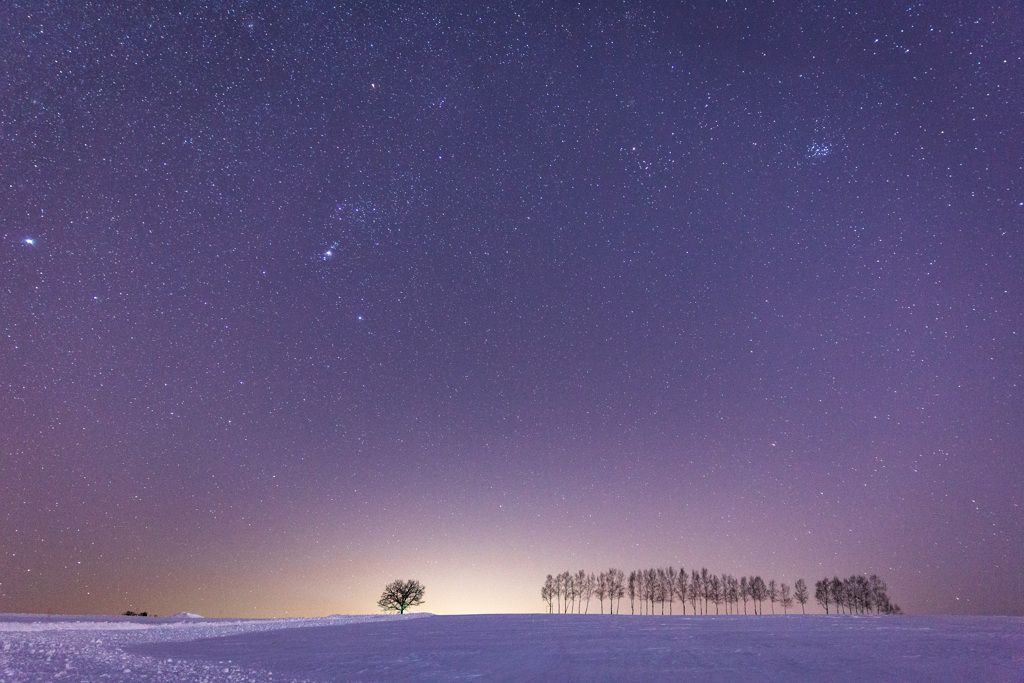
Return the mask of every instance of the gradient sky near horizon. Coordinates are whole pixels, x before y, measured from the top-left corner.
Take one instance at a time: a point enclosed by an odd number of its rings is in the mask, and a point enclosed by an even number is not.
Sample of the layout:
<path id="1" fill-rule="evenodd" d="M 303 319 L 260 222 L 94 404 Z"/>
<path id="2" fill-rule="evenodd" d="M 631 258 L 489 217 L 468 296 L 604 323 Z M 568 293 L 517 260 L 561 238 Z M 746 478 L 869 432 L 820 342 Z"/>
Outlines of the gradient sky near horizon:
<path id="1" fill-rule="evenodd" d="M 906 612 L 1024 615 L 1024 10 L 1020 2 L 500 2 L 207 2 L 29 2 L 0 8 L 0 612 L 115 613 L 128 609 L 243 617 L 375 612 L 381 588 L 393 578 L 419 578 L 427 587 L 425 610 L 439 613 L 540 611 L 540 586 L 549 572 L 672 565 L 784 580 L 877 572 Z"/>

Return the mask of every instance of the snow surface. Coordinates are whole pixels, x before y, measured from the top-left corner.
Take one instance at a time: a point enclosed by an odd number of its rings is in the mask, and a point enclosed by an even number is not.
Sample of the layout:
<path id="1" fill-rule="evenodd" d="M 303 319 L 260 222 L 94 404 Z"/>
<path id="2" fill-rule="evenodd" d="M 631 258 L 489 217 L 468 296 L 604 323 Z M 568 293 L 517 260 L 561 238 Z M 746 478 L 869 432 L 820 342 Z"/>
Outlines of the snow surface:
<path id="1" fill-rule="evenodd" d="M 980 681 L 1024 683 L 1024 619 L 1015 617 L 925 617 L 773 616 L 671 617 L 588 615 L 501 615 L 437 616 L 416 614 L 401 616 L 340 616 L 311 619 L 244 620 L 120 617 L 50 617 L 38 615 L 0 615 L 0 682 L 30 681 L 449 681 L 454 679 L 573 681 Z"/>

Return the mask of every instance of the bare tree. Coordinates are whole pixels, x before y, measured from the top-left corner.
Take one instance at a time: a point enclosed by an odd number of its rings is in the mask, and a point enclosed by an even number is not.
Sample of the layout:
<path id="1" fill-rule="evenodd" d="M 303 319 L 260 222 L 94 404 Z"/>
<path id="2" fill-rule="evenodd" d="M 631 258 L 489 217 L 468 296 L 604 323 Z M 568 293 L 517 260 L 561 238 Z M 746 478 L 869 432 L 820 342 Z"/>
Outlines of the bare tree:
<path id="1" fill-rule="evenodd" d="M 661 607 L 662 615 L 664 615 L 664 609 L 666 597 L 666 593 L 665 589 L 666 579 L 665 570 L 662 568 L 657 568 L 654 583 L 655 597 L 654 595 L 656 601 L 661 603 Z"/>
<path id="2" fill-rule="evenodd" d="M 700 603 L 702 592 L 701 579 L 699 573 L 695 568 L 691 575 L 690 590 L 690 599 L 694 615 L 698 615 L 698 606 Z"/>
<path id="3" fill-rule="evenodd" d="M 613 568 L 609 570 L 609 601 L 615 600 L 615 612 L 618 612 L 619 605 L 621 598 L 626 596 L 627 592 L 626 579 L 624 572 L 618 569 Z"/>
<path id="4" fill-rule="evenodd" d="M 722 588 L 722 601 L 724 606 L 725 614 L 729 615 L 731 607 L 731 599 L 729 591 L 729 575 L 724 573 L 720 577 Z"/>
<path id="5" fill-rule="evenodd" d="M 386 586 L 377 604 L 385 611 L 395 611 L 401 614 L 411 607 L 423 604 L 425 589 L 417 580 L 395 580 Z"/>
<path id="6" fill-rule="evenodd" d="M 643 579 L 641 585 L 643 588 L 643 606 L 640 610 L 640 614 L 651 614 L 655 611 L 651 605 L 653 602 L 652 598 L 654 594 L 654 583 L 651 579 L 649 572 L 648 574 L 649 569 L 640 569 L 640 575 Z"/>
<path id="7" fill-rule="evenodd" d="M 638 586 L 636 588 L 637 592 L 637 614 L 644 615 L 646 608 L 646 570 L 638 569 L 636 573 L 637 577 L 636 581 Z"/>
<path id="8" fill-rule="evenodd" d="M 784 614 L 788 614 L 788 608 L 792 605 L 793 601 L 790 588 L 788 584 L 782 583 L 779 588 L 779 600 L 784 609 Z"/>
<path id="9" fill-rule="evenodd" d="M 548 604 L 548 614 L 552 613 L 553 609 L 553 600 L 555 592 L 555 582 L 552 575 L 548 574 L 542 588 L 541 595 L 542 599 Z"/>
<path id="10" fill-rule="evenodd" d="M 870 612 L 873 606 L 872 592 L 870 586 L 869 580 L 863 576 L 856 576 L 857 587 L 858 603 L 861 614 L 862 613 Z"/>
<path id="11" fill-rule="evenodd" d="M 830 583 L 827 577 L 815 583 L 815 598 L 818 602 L 825 610 L 827 615 L 830 613 L 829 606 L 830 606 L 831 598 Z"/>
<path id="12" fill-rule="evenodd" d="M 743 575 L 739 582 L 739 594 L 743 601 L 744 615 L 747 615 L 747 601 L 750 596 L 750 588 L 747 577 Z"/>
<path id="13" fill-rule="evenodd" d="M 657 570 L 653 568 L 649 568 L 645 573 L 645 590 L 648 604 L 647 609 L 647 614 L 652 616 L 655 612 L 655 604 L 658 600 L 659 596 L 659 584 Z"/>
<path id="14" fill-rule="evenodd" d="M 647 603 L 647 576 L 645 570 L 637 570 L 637 596 L 639 611 L 641 615 L 645 614 Z"/>
<path id="15" fill-rule="evenodd" d="M 572 611 L 571 603 L 574 598 L 575 590 L 573 576 L 567 570 L 560 575 L 563 593 L 563 612 L 568 613 Z"/>
<path id="16" fill-rule="evenodd" d="M 641 615 L 645 614 L 647 600 L 646 596 L 647 592 L 647 583 L 645 570 L 637 570 L 637 597 L 639 613 Z"/>
<path id="17" fill-rule="evenodd" d="M 635 614 L 635 599 L 637 595 L 637 571 L 632 571 L 629 576 L 628 581 L 628 593 L 630 600 L 631 614 Z"/>
<path id="18" fill-rule="evenodd" d="M 636 588 L 637 614 L 643 615 L 645 613 L 646 601 L 646 575 L 644 570 L 641 569 L 636 571 Z"/>
<path id="19" fill-rule="evenodd" d="M 801 604 L 802 613 L 805 614 L 805 606 L 809 598 L 807 585 L 802 578 L 796 581 L 794 587 L 794 596 L 797 602 Z"/>
<path id="20" fill-rule="evenodd" d="M 761 576 L 755 576 L 751 581 L 750 586 L 751 596 L 755 603 L 755 614 L 763 614 L 763 601 L 766 596 L 767 598 L 767 587 Z"/>
<path id="21" fill-rule="evenodd" d="M 581 570 L 579 577 L 581 578 L 582 591 L 581 589 L 582 598 L 581 602 L 585 600 L 585 604 L 584 613 L 589 613 L 589 603 L 594 593 L 596 584 L 596 580 L 593 573 L 587 575 Z"/>
<path id="22" fill-rule="evenodd" d="M 594 595 L 598 598 L 600 613 L 603 614 L 603 602 L 608 593 L 608 584 L 607 573 L 601 572 L 597 577 L 594 587 Z"/>
<path id="23" fill-rule="evenodd" d="M 727 596 L 728 600 L 733 606 L 733 612 L 734 614 L 738 613 L 739 597 L 739 581 L 733 576 L 727 574 Z"/>
<path id="24" fill-rule="evenodd" d="M 721 602 L 721 583 L 719 577 L 716 575 L 710 575 L 709 588 L 708 592 L 711 602 L 716 606 L 716 615 L 719 615 L 719 606 Z"/>
<path id="25" fill-rule="evenodd" d="M 680 568 L 676 578 L 675 592 L 680 597 L 684 616 L 686 613 L 686 602 L 688 595 L 688 576 L 683 568 Z"/>
<path id="26" fill-rule="evenodd" d="M 647 572 L 646 570 L 641 569 L 637 571 L 638 579 L 638 592 L 639 614 L 643 615 L 648 613 L 648 594 L 649 588 Z"/>
<path id="27" fill-rule="evenodd" d="M 710 596 L 711 587 L 710 584 L 708 570 L 705 568 L 701 568 L 701 581 L 702 595 L 704 602 L 704 614 L 708 614 L 708 603 Z"/>
<path id="28" fill-rule="evenodd" d="M 673 615 L 673 605 L 676 592 L 676 579 L 677 575 L 675 569 L 671 566 L 669 566 L 666 572 L 666 591 L 669 604 L 669 614 Z"/>
<path id="29" fill-rule="evenodd" d="M 577 613 L 582 613 L 583 607 L 583 602 L 585 597 L 586 585 L 586 575 L 585 571 L 581 570 L 574 576 L 574 581 L 576 589 L 576 609 Z"/>
<path id="30" fill-rule="evenodd" d="M 833 602 L 836 606 L 837 612 L 842 613 L 845 601 L 845 594 L 843 582 L 837 577 L 834 576 L 830 584 L 829 589 L 831 593 Z"/>
<path id="31" fill-rule="evenodd" d="M 774 605 L 777 601 L 779 596 L 777 584 L 774 579 L 768 581 L 766 593 L 771 605 L 772 614 L 775 614 L 774 609 Z"/>

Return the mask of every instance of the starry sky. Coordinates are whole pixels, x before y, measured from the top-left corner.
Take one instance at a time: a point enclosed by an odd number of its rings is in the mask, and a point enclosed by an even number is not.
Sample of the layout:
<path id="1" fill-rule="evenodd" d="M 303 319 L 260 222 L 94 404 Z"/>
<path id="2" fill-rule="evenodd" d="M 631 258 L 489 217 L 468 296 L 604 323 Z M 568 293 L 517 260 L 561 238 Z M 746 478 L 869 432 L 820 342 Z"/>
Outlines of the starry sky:
<path id="1" fill-rule="evenodd" d="M 905 612 L 1024 615 L 1024 7 L 1018 2 L 406 2 L 63 2 L 9 0 L 0 14 L 0 612 L 118 613 L 127 609 L 248 617 L 372 613 L 385 582 L 415 577 L 427 586 L 425 610 L 441 613 L 540 611 L 543 576 L 564 570 L 679 566 L 786 580 L 878 572 Z"/>

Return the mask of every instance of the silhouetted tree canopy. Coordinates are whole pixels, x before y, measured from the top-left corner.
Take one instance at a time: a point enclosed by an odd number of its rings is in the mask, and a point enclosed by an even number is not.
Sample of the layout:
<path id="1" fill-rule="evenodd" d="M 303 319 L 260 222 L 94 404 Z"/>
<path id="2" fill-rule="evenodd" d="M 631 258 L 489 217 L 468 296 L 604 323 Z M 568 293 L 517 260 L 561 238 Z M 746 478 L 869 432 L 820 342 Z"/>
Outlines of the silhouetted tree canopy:
<path id="1" fill-rule="evenodd" d="M 381 597 L 378 601 L 378 605 L 385 611 L 394 611 L 402 614 L 410 607 L 423 604 L 425 589 L 417 580 L 395 580 L 387 585 Z"/>

